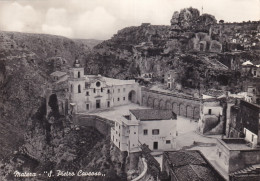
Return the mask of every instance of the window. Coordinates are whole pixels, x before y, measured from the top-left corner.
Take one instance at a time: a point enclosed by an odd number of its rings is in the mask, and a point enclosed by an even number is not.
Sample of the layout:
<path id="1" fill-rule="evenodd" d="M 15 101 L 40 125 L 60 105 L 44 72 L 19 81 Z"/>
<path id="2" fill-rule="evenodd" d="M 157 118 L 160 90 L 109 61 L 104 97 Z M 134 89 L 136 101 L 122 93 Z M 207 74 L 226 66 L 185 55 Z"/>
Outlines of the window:
<path id="1" fill-rule="evenodd" d="M 89 110 L 89 104 L 86 104 L 86 110 Z"/>
<path id="2" fill-rule="evenodd" d="M 94 87 L 93 92 L 94 93 L 96 93 L 96 89 Z"/>
<path id="3" fill-rule="evenodd" d="M 78 93 L 81 93 L 81 87 L 82 86 L 78 85 Z"/>
<path id="4" fill-rule="evenodd" d="M 219 152 L 219 157 L 221 157 L 221 152 Z"/>
<path id="5" fill-rule="evenodd" d="M 114 135 L 113 137 L 113 142 L 114 140 Z"/>
<path id="6" fill-rule="evenodd" d="M 170 144 L 171 142 L 171 140 L 166 140 L 166 144 Z"/>
<path id="7" fill-rule="evenodd" d="M 73 92 L 73 85 L 71 83 L 71 92 Z"/>
<path id="8" fill-rule="evenodd" d="M 118 89 L 118 93 L 120 93 L 120 89 Z"/>
<path id="9" fill-rule="evenodd" d="M 133 133 L 136 134 L 136 132 Z"/>
<path id="10" fill-rule="evenodd" d="M 120 138 L 120 134 L 119 132 L 119 136 Z"/>
<path id="11" fill-rule="evenodd" d="M 87 96 L 89 96 L 89 92 L 87 90 L 86 95 Z"/>
<path id="12" fill-rule="evenodd" d="M 96 87 L 100 87 L 101 83 L 100 82 L 96 82 Z"/>
<path id="13" fill-rule="evenodd" d="M 125 97 L 123 97 L 123 100 L 125 100 Z"/>
<path id="14" fill-rule="evenodd" d="M 101 92 L 103 92 L 103 88 L 101 88 Z"/>
<path id="15" fill-rule="evenodd" d="M 120 126 L 119 124 L 119 128 L 120 130 Z"/>
<path id="16" fill-rule="evenodd" d="M 125 92 L 125 90 L 127 89 L 123 88 L 123 92 Z"/>
<path id="17" fill-rule="evenodd" d="M 144 129 L 143 132 L 144 135 L 148 135 L 148 130 L 146 129 Z"/>
<path id="18" fill-rule="evenodd" d="M 116 133 L 117 135 L 117 130 Z"/>
<path id="19" fill-rule="evenodd" d="M 253 74 L 255 75 L 253 76 L 256 76 L 256 72 L 255 69 Z"/>
<path id="20" fill-rule="evenodd" d="M 252 143 L 254 139 L 254 135 L 252 135 L 252 141 L 251 139 Z"/>
<path id="21" fill-rule="evenodd" d="M 119 143 L 119 149 L 120 147 L 120 141 Z"/>
<path id="22" fill-rule="evenodd" d="M 211 115 L 212 110 L 210 108 L 208 111 L 209 116 L 210 115 Z"/>
<path id="23" fill-rule="evenodd" d="M 80 78 L 80 72 L 78 72 L 78 78 Z"/>
<path id="24" fill-rule="evenodd" d="M 107 91 L 108 95 L 110 92 L 109 88 Z"/>
<path id="25" fill-rule="evenodd" d="M 118 101 L 120 101 L 120 98 L 118 98 Z"/>
<path id="26" fill-rule="evenodd" d="M 152 131 L 152 135 L 159 135 L 159 129 L 153 129 Z"/>

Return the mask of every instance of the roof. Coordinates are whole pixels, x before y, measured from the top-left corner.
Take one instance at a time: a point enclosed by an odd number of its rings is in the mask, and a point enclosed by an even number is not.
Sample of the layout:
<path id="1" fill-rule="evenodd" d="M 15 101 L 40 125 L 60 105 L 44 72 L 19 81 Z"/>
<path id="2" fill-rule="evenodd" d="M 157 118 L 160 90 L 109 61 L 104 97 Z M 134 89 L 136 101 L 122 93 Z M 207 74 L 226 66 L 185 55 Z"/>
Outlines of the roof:
<path id="1" fill-rule="evenodd" d="M 88 75 L 87 74 L 86 79 L 90 79 L 88 80 L 94 82 L 98 80 L 100 81 L 104 81 L 108 86 L 120 85 L 133 84 L 135 83 L 135 80 L 123 80 L 110 78 L 99 75 Z"/>
<path id="2" fill-rule="evenodd" d="M 237 171 L 230 174 L 230 176 L 234 176 L 245 175 L 256 174 L 258 173 L 259 175 L 260 171 L 260 164 L 254 164 L 256 165 L 252 165 L 248 167 Z"/>
<path id="3" fill-rule="evenodd" d="M 147 109 L 138 109 L 134 110 L 130 110 L 130 111 L 137 119 L 138 120 L 144 121 L 149 120 L 164 120 L 177 119 L 177 115 L 173 112 L 170 110 L 163 110 Z"/>
<path id="4" fill-rule="evenodd" d="M 253 65 L 253 63 L 249 61 L 245 61 L 247 62 L 242 63 L 242 65 Z"/>
<path id="5" fill-rule="evenodd" d="M 225 179 L 220 176 L 220 175 L 209 163 L 201 153 L 200 151 L 194 150 L 187 150 L 183 151 L 179 151 L 165 152 L 163 156 L 169 167 L 173 173 L 177 178 L 177 180 L 188 181 L 192 180 L 211 181 L 221 181 Z"/>
<path id="6" fill-rule="evenodd" d="M 107 85 L 121 85 L 130 84 L 134 84 L 135 82 L 135 80 L 124 80 L 116 79 L 105 77 L 103 77 L 106 82 Z"/>
<path id="7" fill-rule="evenodd" d="M 52 76 L 56 76 L 60 77 L 66 75 L 67 73 L 66 72 L 56 71 L 50 74 Z"/>

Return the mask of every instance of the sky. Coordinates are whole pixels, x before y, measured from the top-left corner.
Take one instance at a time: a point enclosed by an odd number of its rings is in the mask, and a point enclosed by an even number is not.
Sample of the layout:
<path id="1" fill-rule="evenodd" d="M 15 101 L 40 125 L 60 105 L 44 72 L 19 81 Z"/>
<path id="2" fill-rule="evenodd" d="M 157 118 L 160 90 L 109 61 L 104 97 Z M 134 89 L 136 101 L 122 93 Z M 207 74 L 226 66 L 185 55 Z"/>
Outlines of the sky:
<path id="1" fill-rule="evenodd" d="M 226 22 L 256 21 L 260 20 L 260 0 L 173 0 L 0 0 L 0 30 L 5 31 L 12 31 L 51 34 L 65 36 L 70 38 L 93 39 L 105 40 L 110 38 L 121 29 L 130 26 L 138 26 L 142 23 L 150 23 L 154 25 L 170 25 L 170 20 L 174 12 L 189 7 L 197 8 L 201 11 L 203 6 L 203 13 L 213 14 L 218 21 L 222 19 Z"/>

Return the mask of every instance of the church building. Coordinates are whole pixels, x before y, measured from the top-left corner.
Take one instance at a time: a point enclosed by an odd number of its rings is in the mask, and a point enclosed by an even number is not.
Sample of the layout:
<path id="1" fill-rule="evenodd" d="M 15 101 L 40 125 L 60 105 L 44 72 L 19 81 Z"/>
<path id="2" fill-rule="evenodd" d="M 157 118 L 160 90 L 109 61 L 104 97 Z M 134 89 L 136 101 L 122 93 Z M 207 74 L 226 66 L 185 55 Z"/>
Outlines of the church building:
<path id="1" fill-rule="evenodd" d="M 68 82 L 69 89 L 68 94 L 69 94 L 70 112 L 72 113 L 76 113 L 92 111 L 97 109 L 101 109 L 110 108 L 116 106 L 123 105 L 127 104 L 131 102 L 135 103 L 139 103 L 141 91 L 140 85 L 134 81 L 136 80 L 123 80 L 110 78 L 99 75 L 84 75 L 84 68 L 80 64 L 78 60 L 76 60 L 73 67 L 70 70 Z"/>

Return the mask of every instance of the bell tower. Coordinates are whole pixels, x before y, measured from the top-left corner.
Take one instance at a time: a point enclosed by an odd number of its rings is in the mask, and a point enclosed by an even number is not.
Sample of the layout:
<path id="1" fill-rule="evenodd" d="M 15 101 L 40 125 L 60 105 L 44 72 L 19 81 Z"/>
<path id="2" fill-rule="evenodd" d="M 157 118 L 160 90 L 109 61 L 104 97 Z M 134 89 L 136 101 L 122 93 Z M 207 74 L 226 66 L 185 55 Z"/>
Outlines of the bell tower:
<path id="1" fill-rule="evenodd" d="M 84 69 L 80 64 L 79 60 L 75 60 L 75 61 L 72 68 L 70 68 L 69 81 L 68 80 L 69 88 L 69 101 L 71 106 L 73 106 L 69 109 L 74 111 L 72 112 L 79 112 L 83 109 L 85 108 L 82 102 L 83 99 L 84 101 L 85 89 L 85 82 Z"/>
<path id="2" fill-rule="evenodd" d="M 80 79 L 80 78 L 84 77 L 84 69 L 80 64 L 79 60 L 75 60 L 74 65 L 73 63 L 73 68 L 71 68 L 70 73 L 70 78 L 76 79 Z"/>

